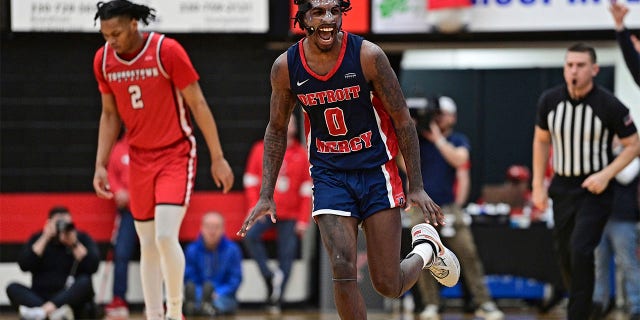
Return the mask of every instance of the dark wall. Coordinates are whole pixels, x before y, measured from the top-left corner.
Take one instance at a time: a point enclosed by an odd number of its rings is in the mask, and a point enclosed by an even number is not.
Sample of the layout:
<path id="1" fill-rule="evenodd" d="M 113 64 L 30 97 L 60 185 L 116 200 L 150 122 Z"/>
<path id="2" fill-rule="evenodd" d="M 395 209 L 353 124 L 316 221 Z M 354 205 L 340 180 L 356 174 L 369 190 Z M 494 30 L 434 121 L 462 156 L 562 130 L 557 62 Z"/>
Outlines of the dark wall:
<path id="1" fill-rule="evenodd" d="M 458 123 L 455 129 L 469 137 L 471 144 L 471 160 L 472 190 L 469 201 L 477 200 L 483 184 L 500 183 L 504 181 L 506 170 L 511 164 L 524 164 L 531 169 L 532 145 L 537 101 L 541 93 L 546 89 L 563 82 L 562 68 L 528 68 L 526 69 L 504 69 L 482 70 L 478 69 L 452 70 L 403 70 L 400 80 L 406 96 L 433 95 L 446 95 L 455 99 L 458 109 Z M 614 68 L 602 66 L 595 82 L 613 91 L 614 79 Z"/>
<path id="2" fill-rule="evenodd" d="M 10 0 L 0 0 L 0 192 L 92 191 L 92 179 L 100 111 L 100 100 L 91 67 L 94 52 L 103 42 L 99 34 L 75 33 L 10 33 Z M 289 16 L 288 1 L 270 1 L 270 32 L 265 35 L 253 35 L 171 34 L 185 47 L 201 77 L 200 84 L 217 120 L 224 152 L 236 176 L 234 190 L 240 190 L 244 163 L 251 144 L 262 137 L 268 120 L 269 74 L 272 62 L 283 49 L 269 50 L 270 40 L 280 44 L 296 41 L 288 32 Z M 488 148 L 525 141 L 529 137 L 520 138 L 506 135 L 484 120 L 493 111 L 501 116 L 510 115 L 508 105 L 494 104 L 490 101 L 503 80 L 499 74 L 471 73 L 472 79 L 456 78 L 459 71 L 441 72 L 433 81 L 434 92 L 444 93 L 453 88 L 464 97 L 460 104 L 472 106 L 470 113 L 461 114 L 460 129 L 471 136 L 474 150 L 474 181 L 493 181 L 503 169 L 502 163 L 477 157 Z M 461 42 L 588 39 L 613 39 L 612 31 L 584 32 L 467 34 L 366 35 L 368 39 L 378 43 L 410 41 L 434 41 Z M 209 174 L 208 151 L 196 127 L 199 144 L 198 175 L 196 181 L 196 190 L 214 190 L 215 186 Z M 515 119 L 504 119 L 504 124 L 518 123 L 526 128 L 525 119 L 517 114 Z M 398 75 L 401 54 L 388 55 Z M 465 88 L 485 79 L 489 84 L 495 81 L 495 86 Z M 504 95 L 516 104 L 520 97 L 513 91 L 504 91 Z M 525 146 L 521 159 L 526 159 L 529 147 Z"/>
<path id="3" fill-rule="evenodd" d="M 0 97 L 1 115 L 0 130 L 1 192 L 91 191 L 100 111 L 100 98 L 92 71 L 92 62 L 95 50 L 104 43 L 99 34 L 2 33 L 0 57 Z M 280 52 L 267 49 L 265 37 L 245 35 L 240 42 L 237 36 L 193 34 L 189 35 L 168 35 L 177 39 L 185 47 L 201 77 L 200 84 L 217 121 L 223 149 L 236 177 L 234 189 L 240 190 L 245 159 L 251 144 L 262 137 L 268 118 L 268 104 L 270 92 L 269 75 L 271 64 Z M 215 186 L 210 176 L 208 151 L 198 130 L 199 158 L 196 189 L 213 190 Z"/>

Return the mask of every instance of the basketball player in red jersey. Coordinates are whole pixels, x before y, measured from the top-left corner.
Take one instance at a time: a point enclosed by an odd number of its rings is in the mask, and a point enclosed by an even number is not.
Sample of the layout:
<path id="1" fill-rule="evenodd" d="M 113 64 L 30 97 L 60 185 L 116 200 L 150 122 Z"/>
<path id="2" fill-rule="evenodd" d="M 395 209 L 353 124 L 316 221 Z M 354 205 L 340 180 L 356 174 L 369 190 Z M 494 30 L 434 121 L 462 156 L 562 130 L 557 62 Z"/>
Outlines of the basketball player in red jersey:
<path id="1" fill-rule="evenodd" d="M 140 22 L 146 24 L 155 18 L 153 9 L 124 0 L 98 2 L 95 19 L 100 19 L 100 30 L 107 43 L 96 52 L 93 66 L 102 101 L 96 164 L 93 185 L 99 198 L 113 198 L 108 184 L 106 167 L 111 150 L 123 123 L 127 129 L 130 146 L 130 204 L 141 249 L 141 278 L 147 319 L 155 320 L 164 319 L 162 285 L 164 279 L 166 294 L 166 319 L 182 320 L 182 293 L 185 259 L 178 240 L 179 229 L 192 193 L 196 166 L 196 145 L 190 118 L 192 114 L 203 134 L 211 155 L 211 173 L 216 185 L 226 193 L 232 186 L 234 178 L 229 165 L 223 155 L 215 122 L 198 82 L 199 77 L 185 51 L 177 41 L 156 33 L 144 33 L 137 29 Z"/>
<path id="2" fill-rule="evenodd" d="M 313 183 L 313 216 L 318 226 L 324 246 L 330 260 L 333 276 L 333 292 L 338 313 L 342 320 L 367 319 L 366 306 L 357 284 L 357 236 L 360 225 L 366 238 L 368 263 L 372 282 L 377 291 L 387 297 L 399 297 L 414 285 L 423 269 L 429 269 L 439 282 L 448 286 L 456 285 L 459 277 L 459 264 L 454 254 L 443 246 L 433 225 L 444 224 L 444 215 L 423 189 L 417 133 L 397 79 L 384 52 L 376 45 L 341 29 L 343 13 L 350 9 L 350 0 L 294 0 L 299 8 L 294 20 L 306 31 L 307 36 L 276 58 L 271 71 L 272 89 L 269 120 L 264 139 L 263 180 L 258 201 L 237 235 L 244 236 L 259 218 L 270 214 L 272 222 L 276 222 L 276 206 L 274 200 L 274 189 L 287 144 L 287 125 L 296 103 L 300 103 L 305 113 L 305 130 Z M 408 203 L 427 221 L 412 228 L 413 250 L 404 260 L 400 260 L 401 225 L 400 208 Z M 395 161 L 399 148 L 404 156 L 409 183 L 405 198 Z"/>

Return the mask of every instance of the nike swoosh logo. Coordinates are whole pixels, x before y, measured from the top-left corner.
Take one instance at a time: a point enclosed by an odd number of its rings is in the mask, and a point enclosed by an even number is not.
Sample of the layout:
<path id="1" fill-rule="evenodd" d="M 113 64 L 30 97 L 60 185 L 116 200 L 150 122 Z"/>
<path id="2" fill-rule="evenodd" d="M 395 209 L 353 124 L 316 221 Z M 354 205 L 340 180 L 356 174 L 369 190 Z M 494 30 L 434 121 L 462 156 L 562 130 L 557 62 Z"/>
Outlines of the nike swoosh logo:
<path id="1" fill-rule="evenodd" d="M 311 79 L 307 79 L 301 82 L 296 82 L 297 86 L 301 86 L 302 85 Z"/>

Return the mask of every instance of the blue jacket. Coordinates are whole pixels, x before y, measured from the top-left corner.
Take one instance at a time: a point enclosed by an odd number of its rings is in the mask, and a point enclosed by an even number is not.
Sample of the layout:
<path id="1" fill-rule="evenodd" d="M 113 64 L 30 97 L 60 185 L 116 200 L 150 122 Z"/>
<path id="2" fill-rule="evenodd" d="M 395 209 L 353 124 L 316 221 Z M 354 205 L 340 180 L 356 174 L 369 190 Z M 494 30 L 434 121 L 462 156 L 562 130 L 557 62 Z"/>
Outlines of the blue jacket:
<path id="1" fill-rule="evenodd" d="M 234 297 L 242 281 L 242 253 L 240 247 L 234 242 L 223 236 L 216 250 L 211 251 L 206 248 L 201 235 L 199 235 L 196 241 L 188 245 L 185 251 L 186 264 L 185 275 L 185 282 L 189 281 L 193 282 L 196 286 L 202 286 L 205 281 L 211 282 L 217 295 L 221 295 Z"/>

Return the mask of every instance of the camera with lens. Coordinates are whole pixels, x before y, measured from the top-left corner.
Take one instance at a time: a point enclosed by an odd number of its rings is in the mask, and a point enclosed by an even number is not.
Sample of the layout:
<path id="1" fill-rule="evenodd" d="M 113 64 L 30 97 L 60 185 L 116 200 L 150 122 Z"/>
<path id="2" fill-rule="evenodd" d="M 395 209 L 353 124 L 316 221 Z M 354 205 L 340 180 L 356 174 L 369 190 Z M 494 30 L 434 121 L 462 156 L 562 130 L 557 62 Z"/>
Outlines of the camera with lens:
<path id="1" fill-rule="evenodd" d="M 416 121 L 416 127 L 419 132 L 423 130 L 429 131 L 431 123 L 433 122 L 436 116 L 440 114 L 439 101 L 437 97 L 429 98 L 420 97 L 418 98 L 408 98 L 407 103 L 411 115 Z"/>
<path id="2" fill-rule="evenodd" d="M 57 235 L 75 230 L 75 226 L 74 223 L 66 220 L 60 220 L 56 221 L 56 231 Z"/>

